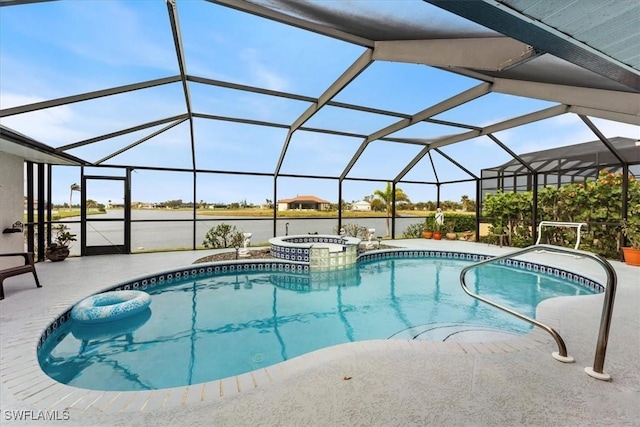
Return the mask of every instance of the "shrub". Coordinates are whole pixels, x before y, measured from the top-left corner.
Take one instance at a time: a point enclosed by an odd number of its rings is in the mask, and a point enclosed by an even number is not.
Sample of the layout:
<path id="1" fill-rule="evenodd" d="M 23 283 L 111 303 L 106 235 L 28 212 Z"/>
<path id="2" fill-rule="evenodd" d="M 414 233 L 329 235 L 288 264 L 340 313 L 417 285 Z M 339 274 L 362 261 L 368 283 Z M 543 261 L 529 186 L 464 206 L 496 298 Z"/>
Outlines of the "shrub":
<path id="1" fill-rule="evenodd" d="M 475 230 L 476 215 L 463 214 L 453 213 L 445 213 L 445 220 L 454 222 L 453 229 L 454 232 L 461 232 L 466 231 Z"/>
<path id="2" fill-rule="evenodd" d="M 476 219 L 475 215 L 463 214 L 448 212 L 445 213 L 446 229 L 452 232 L 462 232 L 475 230 L 475 223 Z M 403 238 L 421 238 L 423 230 L 433 231 L 438 228 L 435 223 L 435 218 L 433 214 L 425 218 L 423 222 L 409 225 L 405 230 L 402 235 Z M 440 231 L 445 227 L 443 226 Z"/>
<path id="3" fill-rule="evenodd" d="M 622 231 L 625 236 L 627 240 L 627 244 L 631 247 L 635 249 L 640 249 L 640 202 L 631 207 L 628 213 L 628 218 L 622 222 Z"/>
<path id="4" fill-rule="evenodd" d="M 206 248 L 211 248 L 215 249 L 242 246 L 244 242 L 244 237 L 242 232 L 238 231 L 235 226 L 222 223 L 210 229 L 207 233 L 203 242 L 203 246 Z"/>
<path id="5" fill-rule="evenodd" d="M 403 238 L 420 238 L 422 235 L 422 231 L 425 229 L 424 222 L 419 222 L 421 223 L 412 224 L 407 227 L 403 233 Z"/>
<path id="6" fill-rule="evenodd" d="M 608 258 L 619 258 L 619 251 L 622 220 L 621 214 L 624 195 L 622 191 L 622 174 L 601 170 L 597 179 L 583 182 L 566 184 L 559 188 L 549 186 L 538 190 L 538 221 L 582 222 L 590 225 L 583 233 L 579 249 L 592 252 Z M 532 244 L 531 223 L 532 191 L 520 193 L 500 193 L 487 195 L 483 203 L 483 216 L 494 226 L 503 225 L 509 237 L 509 245 L 523 247 Z M 540 242 L 568 247 L 573 247 L 577 237 L 573 228 L 544 228 Z M 640 184 L 634 177 L 630 176 L 627 190 L 628 216 L 629 221 L 636 221 L 638 216 L 635 210 L 640 203 Z"/>

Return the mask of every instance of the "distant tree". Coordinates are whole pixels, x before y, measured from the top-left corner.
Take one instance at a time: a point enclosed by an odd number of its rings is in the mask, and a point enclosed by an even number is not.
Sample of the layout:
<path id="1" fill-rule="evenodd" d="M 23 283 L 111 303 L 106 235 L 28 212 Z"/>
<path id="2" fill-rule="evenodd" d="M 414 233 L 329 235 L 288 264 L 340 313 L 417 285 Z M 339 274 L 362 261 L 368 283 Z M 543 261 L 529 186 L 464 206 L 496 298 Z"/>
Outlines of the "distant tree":
<path id="1" fill-rule="evenodd" d="M 374 211 L 384 211 L 385 209 L 385 205 L 383 200 L 377 198 L 370 201 L 371 210 Z"/>
<path id="2" fill-rule="evenodd" d="M 468 212 L 469 196 L 467 195 L 463 195 L 462 194 L 461 199 L 462 210 L 466 212 L 467 210 Z"/>
<path id="3" fill-rule="evenodd" d="M 182 199 L 178 199 L 176 200 L 169 200 L 164 203 L 167 208 L 173 209 L 180 208 L 183 204 L 183 203 Z"/>
<path id="4" fill-rule="evenodd" d="M 386 225 L 386 235 L 389 236 L 390 234 L 390 219 L 392 212 L 392 207 L 394 199 L 394 193 L 393 188 L 391 182 L 388 182 L 386 188 L 383 190 L 375 190 L 374 195 L 375 197 L 383 202 L 387 214 L 385 223 Z M 395 191 L 395 201 L 397 205 L 399 201 L 400 202 L 410 202 L 409 197 L 405 194 L 403 190 L 396 186 Z"/>
<path id="5" fill-rule="evenodd" d="M 469 195 L 464 195 L 461 198 L 462 211 L 468 212 L 475 211 L 476 208 L 476 204 L 474 200 L 469 199 Z"/>

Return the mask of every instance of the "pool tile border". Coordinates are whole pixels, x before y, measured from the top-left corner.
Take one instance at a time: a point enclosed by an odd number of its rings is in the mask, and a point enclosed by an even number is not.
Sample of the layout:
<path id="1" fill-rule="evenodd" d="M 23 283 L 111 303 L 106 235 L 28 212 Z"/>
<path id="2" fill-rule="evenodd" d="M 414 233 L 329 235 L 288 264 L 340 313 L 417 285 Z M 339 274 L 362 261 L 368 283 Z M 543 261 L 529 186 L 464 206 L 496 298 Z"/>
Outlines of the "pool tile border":
<path id="1" fill-rule="evenodd" d="M 457 260 L 480 261 L 493 258 L 495 256 L 462 252 L 408 249 L 374 251 L 365 253 L 358 258 L 358 261 L 365 261 L 390 258 L 444 258 Z M 519 260 L 508 258 L 498 262 L 499 264 L 530 271 L 542 273 L 564 279 L 600 292 L 604 292 L 605 286 L 596 281 L 569 271 L 532 262 Z"/>
<path id="2" fill-rule="evenodd" d="M 371 340 L 342 344 L 317 350 L 265 368 L 237 376 L 195 385 L 147 391 L 113 392 L 86 390 L 59 383 L 47 376 L 41 369 L 37 369 L 36 376 L 29 375 L 30 370 L 20 373 L 7 369 L 2 370 L 3 381 L 7 381 L 8 372 L 13 372 L 11 391 L 21 400 L 29 404 L 37 404 L 48 409 L 63 409 L 105 413 L 116 412 L 139 412 L 179 406 L 228 397 L 250 389 L 280 382 L 291 376 L 317 364 L 348 356 L 390 349 L 390 340 Z M 241 260 L 230 262 L 202 264 L 141 277 L 100 291 L 148 288 L 195 276 L 202 277 L 213 272 L 224 273 L 266 271 L 298 273 L 309 273 L 308 267 L 292 262 L 265 260 Z M 411 351 L 419 350 L 429 353 L 470 353 L 477 354 L 517 352 L 542 347 L 552 342 L 551 337 L 535 327 L 529 334 L 505 340 L 479 343 L 459 343 L 404 340 L 394 340 L 394 350 Z M 39 367 L 37 352 L 45 339 L 70 318 L 70 312 L 73 302 L 56 304 L 49 312 L 67 307 L 61 316 L 33 319 L 34 328 L 43 322 L 50 322 L 41 330 L 38 345 L 18 360 L 14 356 L 19 352 L 24 355 L 25 346 L 18 344 L 2 356 L 3 361 L 20 362 L 21 366 Z M 387 251 L 372 251 L 360 256 L 358 261 L 363 261 L 395 257 L 406 258 L 422 258 L 426 257 L 460 259 L 479 261 L 493 256 L 460 252 L 400 249 Z M 548 267 L 540 264 L 515 260 L 505 260 L 503 264 L 534 271 L 538 271 L 566 279 L 597 290 L 604 290 L 603 286 L 593 280 L 561 269 Z M 557 328 L 556 315 L 541 303 L 537 311 L 550 327 Z"/>
<path id="3" fill-rule="evenodd" d="M 264 260 L 244 260 L 198 264 L 180 269 L 158 273 L 137 278 L 130 281 L 106 288 L 94 294 L 109 291 L 132 290 L 144 290 L 195 277 L 206 277 L 213 274 L 264 272 L 298 273 L 307 276 L 311 274 L 349 274 L 343 270 L 338 270 L 319 273 L 311 271 L 308 264 L 291 261 L 262 259 Z M 397 258 L 442 258 L 458 260 L 480 261 L 492 258 L 494 256 L 462 252 L 406 249 L 371 251 L 358 256 L 358 263 L 380 259 Z M 512 259 L 499 260 L 499 264 L 545 274 L 564 279 L 600 292 L 604 292 L 605 288 L 602 284 L 583 276 L 561 269 L 531 262 Z M 63 313 L 46 327 L 38 340 L 37 351 L 47 339 L 59 327 L 69 320 L 72 307 L 68 307 Z M 296 290 L 307 290 L 311 285 L 309 278 L 301 276 L 299 281 L 294 278 L 282 281 L 284 287 Z"/>

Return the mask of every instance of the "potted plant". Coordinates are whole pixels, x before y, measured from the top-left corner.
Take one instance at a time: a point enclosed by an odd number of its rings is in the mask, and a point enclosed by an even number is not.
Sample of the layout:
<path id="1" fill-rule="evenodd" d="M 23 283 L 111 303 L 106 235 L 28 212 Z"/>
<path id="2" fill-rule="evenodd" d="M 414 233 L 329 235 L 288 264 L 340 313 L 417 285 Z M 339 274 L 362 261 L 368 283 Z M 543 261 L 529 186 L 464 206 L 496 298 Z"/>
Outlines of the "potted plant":
<path id="1" fill-rule="evenodd" d="M 625 263 L 634 266 L 640 266 L 640 203 L 630 210 L 628 218 L 622 222 L 622 232 L 626 238 L 627 242 L 630 246 L 622 247 Z"/>
<path id="2" fill-rule="evenodd" d="M 52 227 L 56 232 L 54 242 L 48 245 L 45 251 L 45 257 L 53 262 L 62 261 L 68 257 L 69 253 L 69 248 L 70 242 L 77 240 L 76 235 L 69 232 L 69 228 L 63 224 Z"/>
<path id="3" fill-rule="evenodd" d="M 432 218 L 426 218 L 424 228 L 422 232 L 422 237 L 426 239 L 430 239 L 433 237 L 434 219 Z"/>
<path id="4" fill-rule="evenodd" d="M 442 227 L 444 227 L 437 222 L 434 223 L 433 239 L 437 240 L 441 240 L 442 238 Z"/>
<path id="5" fill-rule="evenodd" d="M 445 235 L 446 239 L 451 240 L 455 240 L 457 239 L 457 235 L 454 231 L 454 229 L 455 225 L 453 221 L 450 221 L 446 223 L 446 233 Z"/>

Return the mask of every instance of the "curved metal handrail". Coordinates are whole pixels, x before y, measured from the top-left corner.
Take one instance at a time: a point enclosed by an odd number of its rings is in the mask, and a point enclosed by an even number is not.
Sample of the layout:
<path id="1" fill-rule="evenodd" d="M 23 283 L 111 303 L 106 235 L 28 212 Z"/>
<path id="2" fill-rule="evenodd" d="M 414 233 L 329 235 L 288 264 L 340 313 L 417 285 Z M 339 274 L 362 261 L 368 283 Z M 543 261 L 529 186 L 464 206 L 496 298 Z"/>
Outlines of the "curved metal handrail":
<path id="1" fill-rule="evenodd" d="M 607 282 L 605 290 L 605 295 L 593 367 L 585 367 L 585 372 L 595 378 L 603 380 L 610 380 L 610 375 L 603 373 L 603 368 L 611 320 L 617 282 L 617 277 L 615 271 L 609 262 L 599 255 L 584 251 L 543 244 L 537 244 L 506 254 L 486 259 L 463 268 L 460 274 L 461 285 L 466 294 L 515 316 L 543 329 L 552 335 L 558 346 L 558 352 L 551 353 L 553 357 L 562 362 L 574 362 L 573 358 L 567 355 L 566 346 L 559 334 L 552 328 L 538 321 L 487 299 L 471 292 L 466 285 L 465 276 L 468 271 L 479 266 L 491 263 L 542 249 L 548 252 L 554 252 L 568 254 L 574 254 L 593 259 L 604 268 L 607 276 Z"/>
<path id="2" fill-rule="evenodd" d="M 548 221 L 542 221 L 538 224 L 537 235 L 537 240 L 535 244 L 539 245 L 541 240 L 542 234 L 542 229 L 544 226 L 559 227 L 573 227 L 577 228 L 576 235 L 577 233 L 577 240 L 575 245 L 574 250 L 578 250 L 580 244 L 581 238 L 581 229 L 583 226 L 588 227 L 587 223 L 568 222 Z"/>

